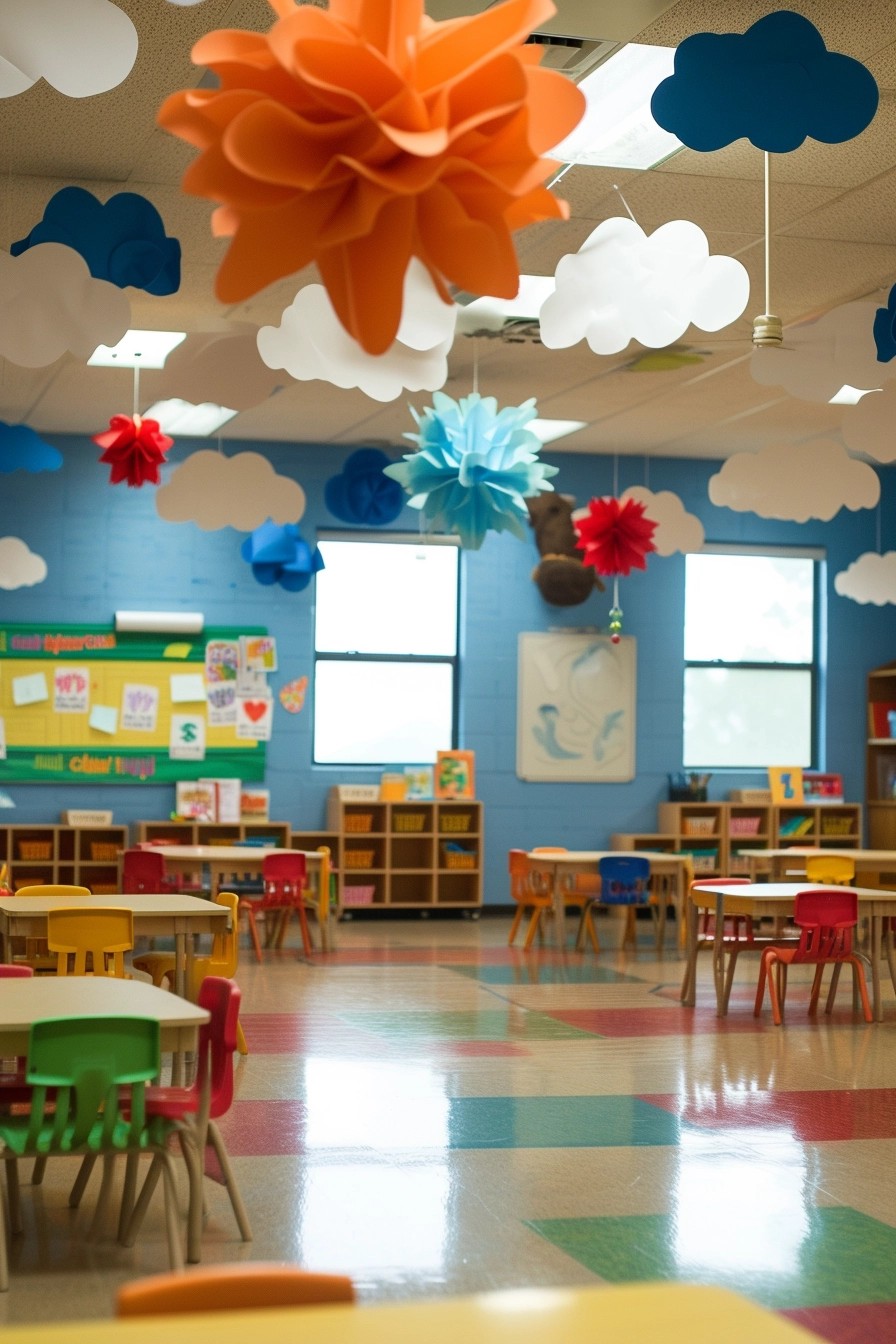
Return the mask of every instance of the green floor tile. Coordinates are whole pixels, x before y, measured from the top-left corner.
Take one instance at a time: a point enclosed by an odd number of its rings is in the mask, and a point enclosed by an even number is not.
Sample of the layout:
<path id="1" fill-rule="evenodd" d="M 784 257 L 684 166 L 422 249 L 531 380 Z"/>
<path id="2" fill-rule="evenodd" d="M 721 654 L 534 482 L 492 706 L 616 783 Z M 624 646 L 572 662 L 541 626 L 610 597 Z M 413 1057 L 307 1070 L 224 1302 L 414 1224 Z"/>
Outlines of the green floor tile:
<path id="1" fill-rule="evenodd" d="M 896 1300 L 896 1230 L 849 1207 L 825 1208 L 808 1207 L 796 1228 L 769 1212 L 761 1254 L 756 1254 L 743 1223 L 733 1217 L 729 1241 L 720 1238 L 717 1224 L 707 1225 L 703 1246 L 691 1232 L 686 1254 L 681 1251 L 680 1230 L 676 1217 L 663 1215 L 528 1221 L 528 1226 L 600 1277 L 615 1284 L 657 1280 L 677 1280 L 728 1287 L 772 1309 L 776 1309 Z"/>
<path id="2" fill-rule="evenodd" d="M 452 1148 L 562 1148 L 676 1145 L 679 1140 L 679 1123 L 677 1117 L 637 1098 L 625 1096 L 536 1096 L 532 1097 L 481 1097 L 453 1099 L 450 1106 L 449 1143 Z"/>
<path id="3" fill-rule="evenodd" d="M 492 1041 L 532 1041 L 584 1039 L 595 1035 L 556 1020 L 543 1013 L 514 1007 L 494 1010 L 472 1011 L 374 1013 L 352 1012 L 351 1025 L 395 1041 L 407 1040 L 417 1042 L 421 1040 Z"/>
<path id="4" fill-rule="evenodd" d="M 639 977 L 625 974 L 592 962 L 581 966 L 569 967 L 554 965 L 511 966 L 507 965 L 447 965 L 441 968 L 487 984 L 512 985 L 606 984 L 645 983 Z"/>

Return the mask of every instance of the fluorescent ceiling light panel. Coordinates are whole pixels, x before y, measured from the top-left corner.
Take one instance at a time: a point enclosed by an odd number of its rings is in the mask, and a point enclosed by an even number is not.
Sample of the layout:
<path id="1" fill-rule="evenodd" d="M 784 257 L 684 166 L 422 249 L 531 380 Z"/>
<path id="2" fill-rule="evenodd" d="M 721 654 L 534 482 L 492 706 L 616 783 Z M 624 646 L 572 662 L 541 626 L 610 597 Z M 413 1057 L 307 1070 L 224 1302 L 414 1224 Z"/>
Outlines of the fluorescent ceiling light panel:
<path id="1" fill-rule="evenodd" d="M 186 338 L 186 332 L 156 331 L 132 329 L 113 347 L 99 345 L 87 362 L 93 366 L 117 366 L 162 369 L 169 353 Z"/>
<path id="2" fill-rule="evenodd" d="M 882 388 L 868 389 L 859 389 L 845 383 L 841 388 L 833 397 L 829 399 L 829 404 L 836 405 L 855 405 L 866 395 L 871 391 L 882 391 Z"/>
<path id="3" fill-rule="evenodd" d="M 157 401 L 143 413 L 144 417 L 156 420 L 163 432 L 171 435 L 204 436 L 211 434 L 222 425 L 236 416 L 237 411 L 214 403 L 195 404 L 178 398 Z"/>
<path id="4" fill-rule="evenodd" d="M 525 428 L 532 431 L 544 444 L 573 433 L 585 427 L 589 423 L 576 420 L 542 419 L 537 418 L 528 422 Z"/>
<path id="5" fill-rule="evenodd" d="M 584 116 L 573 132 L 550 152 L 550 156 L 567 163 L 638 169 L 654 167 L 682 148 L 682 144 L 675 136 L 659 127 L 650 113 L 650 100 L 658 84 L 673 72 L 675 49 L 630 43 L 601 64 L 578 85 L 588 101 Z"/>

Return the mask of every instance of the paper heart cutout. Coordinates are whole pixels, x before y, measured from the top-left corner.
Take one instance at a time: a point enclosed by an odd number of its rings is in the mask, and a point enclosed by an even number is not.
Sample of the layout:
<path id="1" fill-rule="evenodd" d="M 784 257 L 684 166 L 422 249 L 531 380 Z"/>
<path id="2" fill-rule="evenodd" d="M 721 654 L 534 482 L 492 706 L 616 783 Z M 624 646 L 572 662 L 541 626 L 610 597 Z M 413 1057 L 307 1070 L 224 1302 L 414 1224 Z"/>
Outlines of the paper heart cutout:
<path id="1" fill-rule="evenodd" d="M 243 702 L 243 706 L 246 716 L 254 723 L 258 722 L 267 714 L 268 705 L 268 701 L 249 701 L 247 700 Z"/>

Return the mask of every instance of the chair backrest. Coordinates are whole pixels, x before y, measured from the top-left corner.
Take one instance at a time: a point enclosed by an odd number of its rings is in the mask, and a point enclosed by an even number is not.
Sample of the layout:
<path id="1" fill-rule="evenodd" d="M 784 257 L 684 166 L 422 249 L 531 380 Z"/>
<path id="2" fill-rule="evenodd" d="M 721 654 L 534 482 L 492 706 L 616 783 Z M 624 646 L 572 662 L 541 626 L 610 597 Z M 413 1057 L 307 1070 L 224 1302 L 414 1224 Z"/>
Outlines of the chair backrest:
<path id="1" fill-rule="evenodd" d="M 125 851 L 123 856 L 121 881 L 123 894 L 160 893 L 165 889 L 166 869 L 164 854 L 157 850 L 148 850 L 133 848 Z"/>
<path id="2" fill-rule="evenodd" d="M 852 954 L 852 929 L 857 925 L 858 911 L 858 899 L 855 891 L 834 888 L 797 892 L 794 905 L 794 922 L 800 930 L 799 944 L 792 958 L 795 962 L 840 960 Z"/>
<path id="3" fill-rule="evenodd" d="M 810 855 L 805 858 L 806 880 L 833 885 L 851 885 L 855 877 L 855 862 L 851 857 L 836 855 Z"/>
<path id="4" fill-rule="evenodd" d="M 621 854 L 602 857 L 597 864 L 601 883 L 599 900 L 601 904 L 641 904 L 647 902 L 649 893 L 650 865 L 649 858 Z"/>
<path id="5" fill-rule="evenodd" d="M 691 880 L 690 888 L 703 889 L 707 887 L 714 887 L 720 885 L 749 885 L 751 880 L 747 877 L 741 876 L 721 876 L 717 877 Z"/>
<path id="6" fill-rule="evenodd" d="M 34 973 L 32 966 L 22 964 L 16 964 L 0 963 L 0 978 L 21 978 L 32 977 Z"/>
<path id="7" fill-rule="evenodd" d="M 117 1150 L 138 1143 L 145 1124 L 145 1086 L 160 1070 L 160 1025 L 155 1019 L 122 1016 L 81 1018 L 73 1017 L 43 1019 L 32 1023 L 26 1069 L 26 1082 L 34 1088 L 30 1118 L 19 1127 L 25 1130 L 23 1152 L 35 1152 L 40 1138 L 40 1152 L 66 1151 L 83 1146 L 95 1152 Z M 53 1114 L 45 1116 L 46 1088 L 56 1088 Z M 126 1115 L 119 1103 L 119 1088 L 130 1086 Z"/>
<path id="8" fill-rule="evenodd" d="M 204 976 L 209 975 L 231 978 L 235 975 L 238 964 L 238 918 L 239 895 L 229 892 L 218 892 L 215 903 L 228 909 L 230 914 L 229 929 L 214 933 L 212 947 L 208 957 L 197 958 L 195 963 Z"/>
<path id="9" fill-rule="evenodd" d="M 294 905 L 301 901 L 306 879 L 306 861 L 303 853 L 302 852 L 265 855 L 262 866 L 263 896 L 260 905 L 275 908 Z"/>
<path id="10" fill-rule="evenodd" d="M 93 893 L 89 888 L 80 885 L 60 884 L 37 884 L 17 888 L 15 895 L 18 896 L 40 898 L 63 898 L 76 897 L 80 898 L 91 897 Z"/>
<path id="11" fill-rule="evenodd" d="M 508 871 L 510 879 L 510 893 L 513 900 L 517 902 L 524 901 L 530 894 L 531 885 L 530 876 L 530 866 L 526 851 L 521 849 L 510 849 L 508 853 Z"/>
<path id="12" fill-rule="evenodd" d="M 191 1267 L 189 1273 L 158 1274 L 122 1285 L 117 1294 L 115 1308 L 117 1317 L 326 1304 L 353 1303 L 356 1299 L 352 1280 L 347 1276 L 308 1271 L 294 1266 L 257 1262 L 252 1264 Z"/>
<path id="13" fill-rule="evenodd" d="M 226 1113 L 230 1108 L 233 1097 L 233 1056 L 237 1046 L 237 1028 L 242 992 L 233 980 L 217 975 L 205 976 L 199 988 L 196 1003 L 210 1013 L 209 1021 L 200 1028 L 198 1044 L 198 1063 L 193 1089 L 202 1098 L 206 1076 L 210 1080 L 207 1092 L 208 1117 L 214 1119 Z"/>
<path id="14" fill-rule="evenodd" d="M 57 953 L 57 975 L 95 975 L 121 978 L 125 976 L 124 953 L 134 947 L 133 914 L 132 910 L 113 907 L 74 907 L 49 910 L 47 918 L 49 951 Z"/>

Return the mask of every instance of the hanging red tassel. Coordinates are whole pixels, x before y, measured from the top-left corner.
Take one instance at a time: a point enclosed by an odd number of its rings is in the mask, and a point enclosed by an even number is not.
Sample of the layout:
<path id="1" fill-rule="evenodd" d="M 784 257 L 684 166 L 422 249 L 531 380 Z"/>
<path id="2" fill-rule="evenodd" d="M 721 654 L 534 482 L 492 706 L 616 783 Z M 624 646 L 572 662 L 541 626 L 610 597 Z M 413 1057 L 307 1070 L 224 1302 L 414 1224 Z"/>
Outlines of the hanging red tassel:
<path id="1" fill-rule="evenodd" d="M 140 487 L 147 483 L 160 485 L 160 467 L 166 460 L 166 455 L 174 443 L 173 439 L 163 433 L 158 422 L 151 419 L 142 419 L 138 414 L 131 417 L 119 413 L 111 418 L 109 430 L 93 436 L 93 441 L 104 450 L 98 461 L 110 464 L 111 468 L 109 483 L 113 485 L 126 481 L 129 487 Z"/>
<path id="2" fill-rule="evenodd" d="M 606 498 L 594 498 L 589 501 L 587 516 L 573 519 L 578 536 L 576 546 L 584 551 L 583 564 L 592 566 L 598 574 L 606 576 L 628 575 L 633 568 L 646 569 L 646 555 L 656 550 L 652 537 L 658 524 L 645 517 L 645 504 L 633 499 L 620 500 L 610 497 Z"/>

